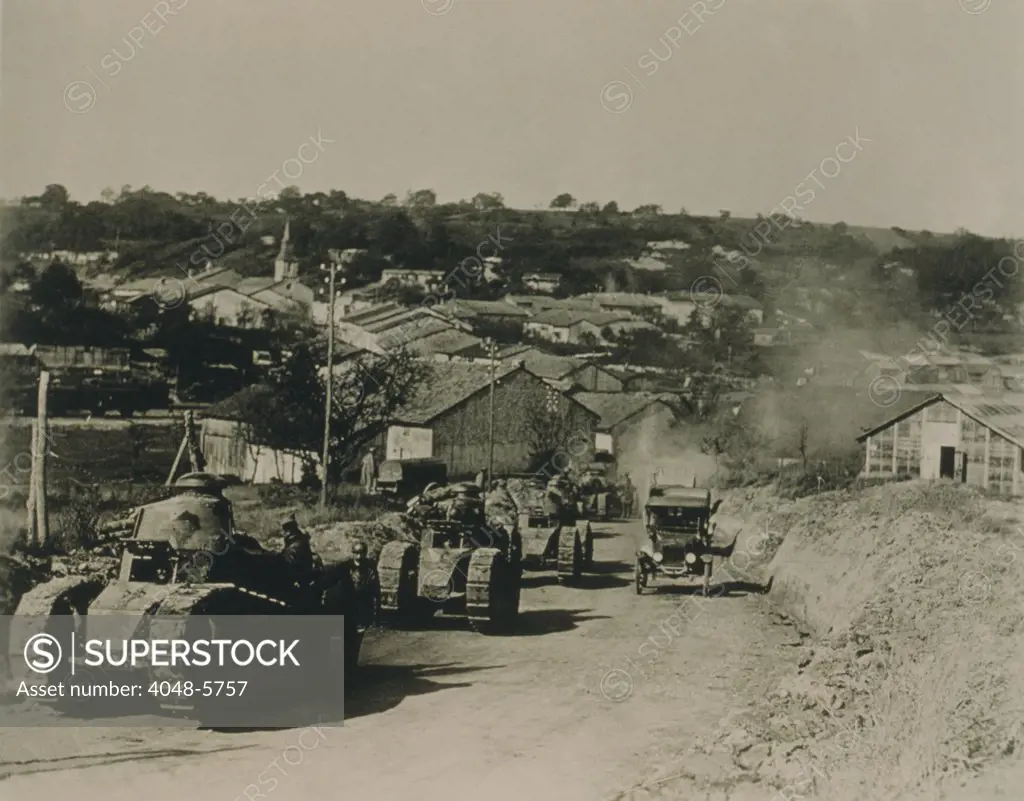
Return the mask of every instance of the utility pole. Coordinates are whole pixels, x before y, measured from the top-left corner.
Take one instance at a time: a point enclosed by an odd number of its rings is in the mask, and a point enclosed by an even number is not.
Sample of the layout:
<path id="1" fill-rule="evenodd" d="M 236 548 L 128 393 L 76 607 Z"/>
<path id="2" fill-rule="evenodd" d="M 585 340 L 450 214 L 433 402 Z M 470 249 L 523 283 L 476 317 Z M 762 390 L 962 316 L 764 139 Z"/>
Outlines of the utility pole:
<path id="1" fill-rule="evenodd" d="M 494 458 L 494 432 L 495 412 L 494 408 L 496 368 L 496 353 L 497 349 L 495 341 L 489 338 L 486 343 L 490 359 L 489 370 L 490 377 L 489 392 L 489 421 L 487 482 L 484 489 L 486 493 L 491 487 L 494 480 L 493 472 Z"/>
<path id="2" fill-rule="evenodd" d="M 335 288 L 336 269 L 337 265 L 335 260 L 332 256 L 327 265 L 321 265 L 321 269 L 329 269 L 328 285 L 329 298 L 328 307 L 328 344 L 326 370 L 326 393 L 322 461 L 323 477 L 322 475 L 319 505 L 321 510 L 325 509 L 327 503 L 330 431 L 330 426 L 333 397 L 333 360 L 334 338 Z"/>

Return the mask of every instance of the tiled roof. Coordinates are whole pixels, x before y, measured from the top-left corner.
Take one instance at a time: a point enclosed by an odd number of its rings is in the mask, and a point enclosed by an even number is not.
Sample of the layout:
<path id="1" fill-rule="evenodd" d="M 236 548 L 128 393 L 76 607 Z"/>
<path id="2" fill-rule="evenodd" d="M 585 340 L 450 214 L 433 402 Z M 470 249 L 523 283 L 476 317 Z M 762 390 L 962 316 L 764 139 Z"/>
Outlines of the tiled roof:
<path id="1" fill-rule="evenodd" d="M 272 286 L 277 282 L 271 277 L 253 277 L 246 278 L 239 282 L 234 288 L 240 293 L 246 295 L 251 295 L 266 289 Z"/>
<path id="2" fill-rule="evenodd" d="M 666 397 L 649 393 L 609 392 L 580 392 L 573 395 L 575 399 L 600 417 L 600 429 L 605 430 L 610 429 L 642 411 L 652 404 L 659 402 L 666 403 Z"/>
<path id="3" fill-rule="evenodd" d="M 528 324 L 536 324 L 567 328 L 586 322 L 598 327 L 632 319 L 629 315 L 615 312 L 590 311 L 585 309 L 575 309 L 555 308 L 543 311 L 528 320 Z"/>
<path id="4" fill-rule="evenodd" d="M 416 339 L 408 344 L 408 350 L 412 355 L 423 356 L 435 354 L 450 355 L 456 355 L 482 344 L 482 340 L 478 337 L 456 329 L 449 328 Z"/>
<path id="5" fill-rule="evenodd" d="M 454 300 L 434 307 L 437 312 L 459 318 L 485 317 L 489 316 L 526 318 L 530 315 L 525 309 L 503 301 L 459 300 Z"/>
<path id="6" fill-rule="evenodd" d="M 671 301 L 691 301 L 704 308 L 711 309 L 718 305 L 729 308 L 739 308 L 753 310 L 760 310 L 764 307 L 756 300 L 746 295 L 732 294 L 724 294 L 712 292 L 701 292 L 683 291 L 681 292 L 669 292 L 664 296 Z"/>
<path id="7" fill-rule="evenodd" d="M 599 305 L 626 308 L 644 309 L 659 308 L 661 304 L 656 299 L 635 293 L 615 292 L 583 294 L 580 298 L 591 300 Z"/>
<path id="8" fill-rule="evenodd" d="M 418 384 L 413 396 L 394 416 L 394 422 L 401 424 L 427 425 L 438 416 L 488 388 L 490 383 L 490 365 L 467 362 L 441 362 L 428 364 L 428 374 Z M 516 363 L 498 365 L 495 374 L 496 380 L 500 380 L 523 368 Z"/>
<path id="9" fill-rule="evenodd" d="M 580 359 L 566 356 L 560 356 L 533 349 L 533 350 L 500 357 L 504 360 L 523 360 L 525 368 L 530 372 L 539 377 L 547 379 L 561 379 L 584 366 L 586 362 Z"/>

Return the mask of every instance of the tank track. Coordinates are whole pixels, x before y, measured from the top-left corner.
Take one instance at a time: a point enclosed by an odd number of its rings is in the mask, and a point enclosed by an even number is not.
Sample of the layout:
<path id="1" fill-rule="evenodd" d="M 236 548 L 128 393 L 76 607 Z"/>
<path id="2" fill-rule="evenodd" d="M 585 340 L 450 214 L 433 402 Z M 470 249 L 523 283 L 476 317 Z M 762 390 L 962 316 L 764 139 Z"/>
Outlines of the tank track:
<path id="1" fill-rule="evenodd" d="M 471 556 L 467 572 L 466 589 L 466 615 L 471 625 L 479 631 L 486 632 L 494 631 L 503 622 L 495 617 L 496 610 L 500 615 L 500 609 L 495 609 L 492 601 L 501 601 L 501 593 L 507 592 L 514 593 L 515 607 L 514 617 L 518 617 L 519 591 L 518 577 L 514 575 L 501 550 L 490 548 L 483 548 L 475 550 Z"/>
<path id="2" fill-rule="evenodd" d="M 584 559 L 582 538 L 577 528 L 573 527 L 568 527 L 561 530 L 558 537 L 557 572 L 559 583 L 570 583 L 579 579 L 582 573 Z"/>

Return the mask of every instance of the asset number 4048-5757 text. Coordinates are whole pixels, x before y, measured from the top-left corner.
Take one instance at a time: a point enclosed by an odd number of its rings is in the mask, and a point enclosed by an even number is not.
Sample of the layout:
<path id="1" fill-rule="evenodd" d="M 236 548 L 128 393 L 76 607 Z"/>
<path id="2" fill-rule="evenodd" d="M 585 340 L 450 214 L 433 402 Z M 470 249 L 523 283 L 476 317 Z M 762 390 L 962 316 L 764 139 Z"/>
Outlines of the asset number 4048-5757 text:
<path id="1" fill-rule="evenodd" d="M 162 681 L 152 683 L 147 690 L 149 694 L 162 697 L 172 696 L 189 698 L 196 697 L 230 697 L 243 695 L 248 681 L 205 681 L 200 684 L 190 681 Z"/>

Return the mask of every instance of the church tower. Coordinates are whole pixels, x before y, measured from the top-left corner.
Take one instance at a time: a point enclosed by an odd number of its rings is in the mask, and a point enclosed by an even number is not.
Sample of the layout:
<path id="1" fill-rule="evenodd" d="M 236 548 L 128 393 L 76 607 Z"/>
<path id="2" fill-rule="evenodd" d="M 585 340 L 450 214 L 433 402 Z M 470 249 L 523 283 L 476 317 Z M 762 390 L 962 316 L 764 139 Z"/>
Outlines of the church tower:
<path id="1" fill-rule="evenodd" d="M 274 279 L 276 283 L 290 278 L 297 278 L 298 264 L 294 257 L 290 240 L 290 220 L 286 218 L 286 223 L 283 235 L 281 241 L 279 253 L 275 261 L 274 270 Z"/>

